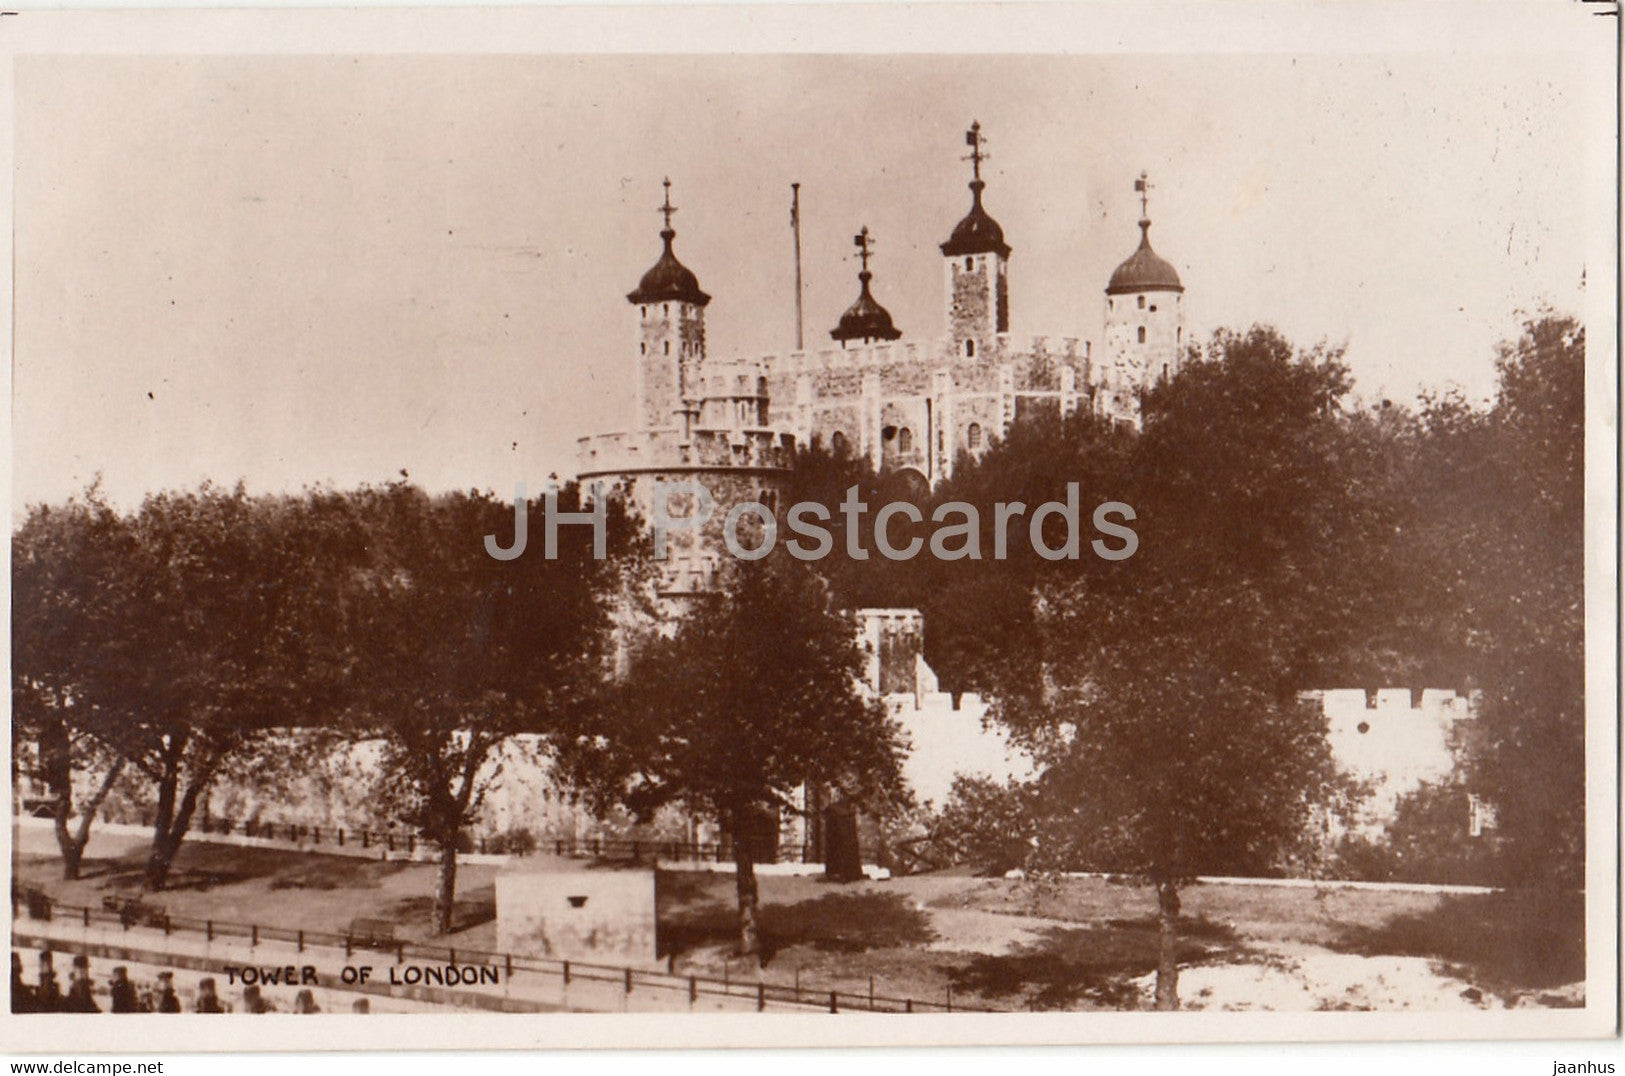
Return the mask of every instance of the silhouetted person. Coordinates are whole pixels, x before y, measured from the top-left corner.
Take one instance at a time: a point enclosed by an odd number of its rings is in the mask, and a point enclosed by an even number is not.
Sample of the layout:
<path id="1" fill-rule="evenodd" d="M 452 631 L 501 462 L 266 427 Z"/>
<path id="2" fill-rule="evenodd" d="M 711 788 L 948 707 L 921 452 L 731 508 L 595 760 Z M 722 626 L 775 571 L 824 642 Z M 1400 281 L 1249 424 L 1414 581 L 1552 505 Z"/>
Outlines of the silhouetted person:
<path id="1" fill-rule="evenodd" d="M 101 1011 L 95 1000 L 93 985 L 90 975 L 88 957 L 82 954 L 74 956 L 67 994 L 64 1000 L 63 1011 L 86 1013 Z"/>
<path id="2" fill-rule="evenodd" d="M 13 950 L 11 957 L 11 1010 L 15 1013 L 35 1012 L 33 989 L 27 986 L 23 979 L 23 963 L 21 955 Z"/>
<path id="3" fill-rule="evenodd" d="M 172 971 L 161 971 L 158 975 L 159 986 L 154 1005 L 154 1010 L 161 1013 L 182 1013 L 182 1006 L 174 988 Z"/>
<path id="4" fill-rule="evenodd" d="M 39 953 L 38 976 L 33 998 L 36 1012 L 56 1012 L 63 1011 L 64 999 L 54 971 L 54 959 L 50 950 L 43 950 Z"/>
<path id="5" fill-rule="evenodd" d="M 370 1012 L 370 1001 L 366 998 L 360 998 L 355 1000 L 352 1006 L 352 1012 L 365 1014 Z"/>
<path id="6" fill-rule="evenodd" d="M 242 993 L 243 1011 L 249 1013 L 266 1013 L 275 1011 L 274 1006 L 262 996 L 259 986 L 255 985 L 244 986 Z"/>
<path id="7" fill-rule="evenodd" d="M 308 1014 L 319 1013 L 320 1009 L 316 1004 L 312 990 L 307 988 L 301 990 L 297 993 L 292 1012 L 299 1014 Z"/>
<path id="8" fill-rule="evenodd" d="M 143 1011 L 135 986 L 128 977 L 128 969 L 122 965 L 114 969 L 109 985 L 110 1011 L 114 1013 L 131 1013 Z"/>
<path id="9" fill-rule="evenodd" d="M 199 1013 L 222 1013 L 226 1011 L 217 994 L 215 980 L 211 978 L 205 978 L 199 981 L 195 1010 Z"/>

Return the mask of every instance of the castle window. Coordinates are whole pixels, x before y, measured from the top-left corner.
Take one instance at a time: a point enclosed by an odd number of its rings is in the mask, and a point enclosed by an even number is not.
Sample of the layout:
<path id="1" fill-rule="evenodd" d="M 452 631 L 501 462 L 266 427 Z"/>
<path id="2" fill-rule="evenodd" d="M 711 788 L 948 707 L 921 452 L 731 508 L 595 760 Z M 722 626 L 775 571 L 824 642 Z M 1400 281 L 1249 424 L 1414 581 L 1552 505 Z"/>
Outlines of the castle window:
<path id="1" fill-rule="evenodd" d="M 1363 735 L 1369 733 L 1371 727 L 1368 722 L 1362 721 L 1357 724 L 1356 728 L 1357 732 Z"/>
<path id="2" fill-rule="evenodd" d="M 965 342 L 965 353 L 967 357 L 975 357 L 975 341 L 971 339 L 967 339 Z"/>
<path id="3" fill-rule="evenodd" d="M 648 313 L 648 309 L 647 305 L 642 305 L 644 306 L 640 306 L 640 316 L 647 317 Z"/>
<path id="4" fill-rule="evenodd" d="M 983 431 L 980 424 L 972 422 L 967 429 L 967 444 L 970 449 L 974 450 L 978 450 L 982 447 L 983 437 Z"/>
<path id="5" fill-rule="evenodd" d="M 831 448 L 832 452 L 836 457 L 841 458 L 846 456 L 848 452 L 848 440 L 845 434 L 840 431 L 835 431 L 831 438 Z"/>
<path id="6" fill-rule="evenodd" d="M 667 304 L 663 304 L 663 314 L 669 316 L 669 303 Z"/>
<path id="7" fill-rule="evenodd" d="M 883 439 L 888 441 L 893 439 L 897 434 L 897 427 L 893 425 L 888 425 L 882 428 L 882 435 Z"/>
<path id="8" fill-rule="evenodd" d="M 1149 307 L 1150 312 L 1156 312 L 1158 307 L 1154 304 Z"/>
<path id="9" fill-rule="evenodd" d="M 1182 327 L 1176 329 L 1176 343 L 1182 342 Z"/>
<path id="10" fill-rule="evenodd" d="M 647 354 L 647 346 L 646 342 L 640 342 L 640 354 Z"/>
<path id="11" fill-rule="evenodd" d="M 776 497 L 776 491 L 768 490 L 764 490 L 759 493 L 758 502 L 770 512 L 776 511 L 777 498 Z"/>
<path id="12" fill-rule="evenodd" d="M 1137 296 L 1137 305 L 1140 309 L 1144 309 L 1146 306 L 1146 300 L 1144 295 Z"/>
<path id="13" fill-rule="evenodd" d="M 666 341 L 664 344 L 664 354 L 669 355 L 670 353 L 670 341 Z M 1143 329 L 1142 331 L 1142 341 L 1143 339 Z"/>
<path id="14" fill-rule="evenodd" d="M 902 453 L 906 453 L 912 451 L 912 434 L 910 429 L 905 427 L 900 430 L 898 434 L 898 450 Z"/>
<path id="15" fill-rule="evenodd" d="M 1138 343 L 1144 344 L 1146 341 L 1146 328 L 1142 326 L 1137 329 L 1137 337 Z"/>
<path id="16" fill-rule="evenodd" d="M 965 270 L 968 272 L 972 270 L 974 265 L 973 258 L 968 255 L 965 260 Z"/>

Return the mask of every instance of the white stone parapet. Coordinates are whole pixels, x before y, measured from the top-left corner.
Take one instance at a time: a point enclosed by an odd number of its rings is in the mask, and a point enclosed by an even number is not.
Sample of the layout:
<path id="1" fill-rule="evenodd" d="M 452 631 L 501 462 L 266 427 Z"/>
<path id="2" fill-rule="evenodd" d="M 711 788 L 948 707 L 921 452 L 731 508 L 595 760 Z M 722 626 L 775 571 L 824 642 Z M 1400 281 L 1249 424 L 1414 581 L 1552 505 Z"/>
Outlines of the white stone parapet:
<path id="1" fill-rule="evenodd" d="M 793 466 L 794 437 L 775 429 L 757 428 L 684 430 L 670 427 L 592 435 L 578 439 L 579 476 L 583 479 L 601 475 L 695 468 L 736 468 L 762 470 L 783 470 Z"/>

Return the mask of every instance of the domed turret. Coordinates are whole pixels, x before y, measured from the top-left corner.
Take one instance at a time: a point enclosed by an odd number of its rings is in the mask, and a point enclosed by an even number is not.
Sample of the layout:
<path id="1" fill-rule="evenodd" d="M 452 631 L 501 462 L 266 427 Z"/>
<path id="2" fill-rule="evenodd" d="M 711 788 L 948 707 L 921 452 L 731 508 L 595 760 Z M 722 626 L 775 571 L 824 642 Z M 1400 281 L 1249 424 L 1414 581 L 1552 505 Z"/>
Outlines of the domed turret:
<path id="1" fill-rule="evenodd" d="M 1106 290 L 1108 295 L 1140 292 L 1161 291 L 1180 292 L 1184 290 L 1177 272 L 1173 265 L 1155 253 L 1149 242 L 1148 233 L 1151 222 L 1143 218 L 1138 222 L 1141 230 L 1140 245 L 1133 254 L 1115 269 Z"/>
<path id="2" fill-rule="evenodd" d="M 981 201 L 985 184 L 980 175 L 980 163 L 986 156 L 979 123 L 973 122 L 965 137 L 974 174 L 969 186 L 974 199 L 970 210 L 940 247 L 944 256 L 949 343 L 957 356 L 975 359 L 996 353 L 999 334 L 1009 332 L 1008 260 L 1011 250 L 998 223 L 988 214 Z"/>
<path id="3" fill-rule="evenodd" d="M 966 144 L 972 147 L 973 177 L 969 187 L 973 195 L 973 203 L 969 212 L 955 227 L 948 241 L 940 245 L 943 254 L 949 257 L 996 253 L 1002 258 L 1008 258 L 1011 249 L 1004 239 L 1002 228 L 987 212 L 982 202 L 982 193 L 987 184 L 980 178 L 980 163 L 984 156 L 979 123 L 973 123 L 966 136 Z"/>
<path id="4" fill-rule="evenodd" d="M 1143 171 L 1133 186 L 1141 199 L 1140 244 L 1134 253 L 1114 270 L 1107 287 L 1102 374 L 1104 382 L 1097 386 L 1096 404 L 1101 413 L 1119 421 L 1139 422 L 1138 395 L 1149 384 L 1177 373 L 1183 362 L 1184 338 L 1183 285 L 1174 266 L 1154 252 L 1149 241 L 1148 193 L 1151 184 Z"/>
<path id="5" fill-rule="evenodd" d="M 671 225 L 671 214 L 677 211 L 670 204 L 670 180 L 665 179 L 666 199 L 661 211 L 665 214 L 665 226 L 660 233 L 665 248 L 657 262 L 642 277 L 636 290 L 627 294 L 630 303 L 641 304 L 674 301 L 689 303 L 702 307 L 710 302 L 710 297 L 700 289 L 696 275 L 677 259 L 673 250 L 673 241 L 676 234 Z"/>
<path id="6" fill-rule="evenodd" d="M 858 340 L 867 343 L 877 340 L 890 341 L 898 339 L 902 332 L 895 328 L 890 313 L 874 299 L 869 286 L 873 275 L 868 268 L 868 260 L 872 252 L 869 231 L 866 226 L 853 238 L 862 259 L 862 268 L 859 274 L 860 296 L 842 315 L 836 328 L 829 335 L 845 347 L 847 341 Z"/>
<path id="7" fill-rule="evenodd" d="M 665 223 L 660 234 L 665 247 L 658 261 L 643 275 L 637 288 L 626 296 L 636 311 L 638 358 L 636 386 L 640 426 L 651 429 L 679 422 L 693 407 L 705 354 L 704 309 L 711 298 L 700 289 L 695 274 L 678 261 L 671 247 L 675 234 L 670 221 L 676 210 L 670 202 L 670 179 L 666 179 L 664 204 L 659 208 Z"/>

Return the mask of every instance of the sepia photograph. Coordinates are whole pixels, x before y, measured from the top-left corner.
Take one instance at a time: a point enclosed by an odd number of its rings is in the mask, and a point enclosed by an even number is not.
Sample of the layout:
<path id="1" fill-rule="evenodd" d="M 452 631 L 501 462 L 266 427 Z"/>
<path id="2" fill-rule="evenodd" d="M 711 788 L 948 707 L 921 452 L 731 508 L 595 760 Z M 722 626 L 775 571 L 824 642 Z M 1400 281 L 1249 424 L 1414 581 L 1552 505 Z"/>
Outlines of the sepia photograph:
<path id="1" fill-rule="evenodd" d="M 415 1044 L 796 1045 L 843 1017 L 871 1043 L 1606 1037 L 1618 1021 L 1616 10 L 1610 4 L 1487 4 L 1481 24 L 1438 36 L 1452 5 L 1379 30 L 1303 4 L 1261 29 L 1255 7 L 1081 5 L 472 11 L 35 13 L 9 18 L 10 373 L 10 988 L 4 1038 L 18 1049 L 177 1049 L 250 1049 L 391 1049 Z M 197 1014 L 328 1014 L 329 1021 L 193 1021 Z"/>

